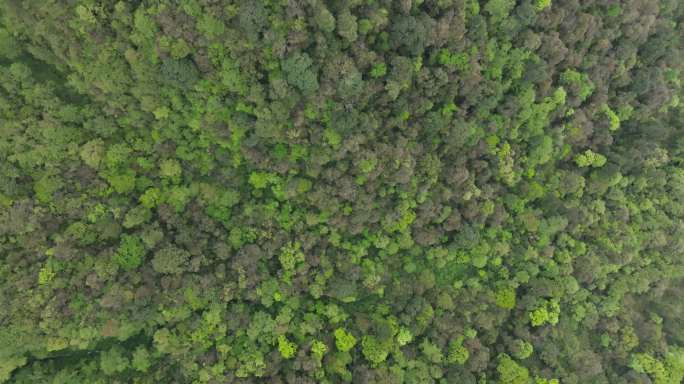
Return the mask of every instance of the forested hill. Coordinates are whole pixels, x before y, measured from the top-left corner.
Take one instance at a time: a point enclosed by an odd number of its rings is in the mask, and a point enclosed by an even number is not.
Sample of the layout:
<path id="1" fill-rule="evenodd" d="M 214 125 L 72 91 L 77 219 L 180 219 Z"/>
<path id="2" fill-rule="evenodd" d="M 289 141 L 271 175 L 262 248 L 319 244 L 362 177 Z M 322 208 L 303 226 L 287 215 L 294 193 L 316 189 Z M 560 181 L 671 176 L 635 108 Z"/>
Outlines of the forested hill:
<path id="1" fill-rule="evenodd" d="M 0 383 L 172 383 L 598 384 L 679 384 L 684 377 L 684 147 L 684 1 L 675 0 L 0 0 Z"/>

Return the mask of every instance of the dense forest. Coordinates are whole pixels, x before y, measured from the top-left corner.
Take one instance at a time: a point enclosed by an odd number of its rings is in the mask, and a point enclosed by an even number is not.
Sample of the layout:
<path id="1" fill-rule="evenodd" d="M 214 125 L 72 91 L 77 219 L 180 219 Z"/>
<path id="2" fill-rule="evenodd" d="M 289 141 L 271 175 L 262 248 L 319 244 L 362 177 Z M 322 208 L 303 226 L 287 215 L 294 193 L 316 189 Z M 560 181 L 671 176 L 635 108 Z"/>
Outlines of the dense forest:
<path id="1" fill-rule="evenodd" d="M 684 1 L 675 0 L 0 0 L 0 383 L 183 383 L 640 384 L 678 384 L 684 378 L 684 169 Z"/>

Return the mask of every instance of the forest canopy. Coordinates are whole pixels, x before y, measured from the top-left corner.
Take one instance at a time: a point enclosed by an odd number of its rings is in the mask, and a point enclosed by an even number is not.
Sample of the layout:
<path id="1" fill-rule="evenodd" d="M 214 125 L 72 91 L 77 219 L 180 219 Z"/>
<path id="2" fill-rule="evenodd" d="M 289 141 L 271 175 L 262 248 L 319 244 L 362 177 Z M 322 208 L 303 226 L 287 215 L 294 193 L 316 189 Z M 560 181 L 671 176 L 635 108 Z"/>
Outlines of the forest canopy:
<path id="1" fill-rule="evenodd" d="M 74 0 L 0 0 L 0 304 L 0 383 L 247 383 L 678 384 L 684 377 L 684 103 L 684 2 L 677 0 Z"/>

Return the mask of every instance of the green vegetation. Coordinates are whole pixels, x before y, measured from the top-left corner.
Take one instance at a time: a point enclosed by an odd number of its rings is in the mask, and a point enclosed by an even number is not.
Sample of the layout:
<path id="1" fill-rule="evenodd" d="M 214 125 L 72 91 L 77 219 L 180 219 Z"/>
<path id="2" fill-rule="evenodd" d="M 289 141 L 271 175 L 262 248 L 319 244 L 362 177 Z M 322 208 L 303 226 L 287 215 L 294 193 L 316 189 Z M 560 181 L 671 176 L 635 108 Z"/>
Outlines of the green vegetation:
<path id="1" fill-rule="evenodd" d="M 0 1 L 0 301 L 0 383 L 173 383 L 640 384 L 678 384 L 684 379 L 684 105 L 684 2 L 677 0 L 310 0 Z"/>

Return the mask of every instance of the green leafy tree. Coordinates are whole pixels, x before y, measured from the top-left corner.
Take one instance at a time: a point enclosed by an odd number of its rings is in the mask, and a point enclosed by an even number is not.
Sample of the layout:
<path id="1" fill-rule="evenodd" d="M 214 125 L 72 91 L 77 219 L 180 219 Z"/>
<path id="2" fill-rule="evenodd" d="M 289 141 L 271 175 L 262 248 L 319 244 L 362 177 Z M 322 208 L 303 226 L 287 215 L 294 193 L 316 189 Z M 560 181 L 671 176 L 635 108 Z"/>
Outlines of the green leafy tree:
<path id="1" fill-rule="evenodd" d="M 133 208 L 127 212 L 124 218 L 123 225 L 126 228 L 133 228 L 141 225 L 151 219 L 152 215 L 149 209 L 143 205 L 140 205 Z"/>
<path id="2" fill-rule="evenodd" d="M 380 63 L 373 65 L 370 72 L 370 76 L 374 78 L 378 78 L 384 76 L 387 72 L 387 68 L 385 64 L 386 63 Z"/>
<path id="3" fill-rule="evenodd" d="M 526 359 L 531 356 L 534 350 L 532 344 L 526 341 L 518 339 L 513 342 L 512 353 L 513 357 L 517 359 L 522 360 Z"/>
<path id="4" fill-rule="evenodd" d="M 128 270 L 138 268 L 141 264 L 146 251 L 141 239 L 137 236 L 123 235 L 119 246 L 115 255 L 115 262 L 121 267 Z"/>
<path id="5" fill-rule="evenodd" d="M 317 340 L 316 340 L 312 343 L 311 350 L 312 354 L 318 358 L 321 359 L 327 353 L 328 349 L 327 345 L 321 341 Z"/>
<path id="6" fill-rule="evenodd" d="M 190 257 L 190 255 L 186 250 L 171 246 L 167 246 L 156 251 L 152 260 L 152 265 L 155 271 L 162 274 L 179 274 L 185 271 Z"/>
<path id="7" fill-rule="evenodd" d="M 285 75 L 287 82 L 305 93 L 310 93 L 318 89 L 319 86 L 317 76 L 312 67 L 313 62 L 307 53 L 296 53 L 282 61 L 282 69 Z"/>
<path id="8" fill-rule="evenodd" d="M 519 365 L 506 354 L 501 354 L 498 359 L 498 364 L 496 369 L 499 375 L 499 382 L 507 384 L 526 384 L 530 382 L 529 372 L 527 368 Z"/>
<path id="9" fill-rule="evenodd" d="M 350 351 L 357 343 L 357 339 L 353 335 L 349 333 L 345 330 L 341 328 L 335 330 L 334 334 L 336 346 L 339 351 L 344 352 Z"/>
<path id="10" fill-rule="evenodd" d="M 452 364 L 456 364 L 463 365 L 468 359 L 470 355 L 469 351 L 463 346 L 463 337 L 460 337 L 453 340 L 449 343 L 447 358 L 447 362 Z"/>
<path id="11" fill-rule="evenodd" d="M 357 18 L 351 14 L 349 10 L 345 10 L 339 14 L 337 18 L 337 33 L 342 37 L 348 41 L 352 42 L 356 41 L 358 34 L 358 29 Z"/>
<path id="12" fill-rule="evenodd" d="M 141 346 L 134 351 L 132 356 L 131 363 L 132 368 L 140 372 L 147 372 L 152 365 L 151 358 L 150 354 L 147 349 Z"/>
<path id="13" fill-rule="evenodd" d="M 123 351 L 117 348 L 112 348 L 102 352 L 100 356 L 100 367 L 105 375 L 110 376 L 115 374 L 120 373 L 128 369 L 130 363 L 127 357 L 123 355 Z"/>
<path id="14" fill-rule="evenodd" d="M 505 288 L 500 290 L 496 293 L 495 298 L 496 305 L 502 308 L 507 309 L 514 309 L 516 302 L 516 294 L 515 289 L 511 288 Z"/>
<path id="15" fill-rule="evenodd" d="M 604 155 L 597 153 L 593 152 L 593 151 L 589 149 L 575 156 L 574 160 L 577 165 L 582 168 L 587 167 L 594 167 L 596 168 L 601 167 L 606 164 L 607 159 Z"/>
<path id="16" fill-rule="evenodd" d="M 182 169 L 179 162 L 174 159 L 168 159 L 163 161 L 160 165 L 160 174 L 162 177 L 178 181 L 182 173 Z"/>
<path id="17" fill-rule="evenodd" d="M 104 156 L 104 143 L 102 139 L 96 139 L 88 142 L 83 145 L 80 152 L 80 156 L 84 163 L 91 167 L 97 170 Z"/>
<path id="18" fill-rule="evenodd" d="M 581 102 L 585 101 L 589 96 L 593 94 L 595 87 L 594 83 L 592 82 L 586 74 L 578 72 L 573 69 L 568 69 L 561 74 L 561 83 L 567 86 L 575 92 Z"/>
<path id="19" fill-rule="evenodd" d="M 420 345 L 421 350 L 423 354 L 427 357 L 428 361 L 437 364 L 441 363 L 444 357 L 440 348 L 431 342 L 426 338 Z"/>
<path id="20" fill-rule="evenodd" d="M 535 4 L 535 8 L 537 11 L 541 11 L 545 9 L 550 7 L 552 3 L 552 0 L 536 0 Z"/>
<path id="21" fill-rule="evenodd" d="M 323 2 L 319 2 L 315 7 L 315 21 L 319 28 L 324 31 L 330 33 L 335 29 L 336 22 L 335 18 L 332 13 L 328 10 Z"/>
<path id="22" fill-rule="evenodd" d="M 297 345 L 287 339 L 284 335 L 280 335 L 278 339 L 278 349 L 282 357 L 286 359 L 293 358 L 297 350 Z"/>
<path id="23" fill-rule="evenodd" d="M 539 306 L 534 310 L 529 313 L 529 318 L 532 326 L 540 326 L 548 323 L 549 324 L 554 325 L 558 323 L 558 319 L 560 312 L 560 307 L 557 301 L 547 300 L 543 302 L 543 304 Z"/>
<path id="24" fill-rule="evenodd" d="M 371 364 L 376 365 L 380 364 L 386 360 L 389 354 L 389 346 L 386 342 L 382 342 L 374 336 L 370 335 L 367 335 L 362 337 L 362 351 L 363 355 Z"/>
<path id="25" fill-rule="evenodd" d="M 509 14 L 515 6 L 515 2 L 511 0 L 489 0 L 484 7 L 485 12 L 491 15 L 492 19 L 498 22 L 503 21 Z"/>

